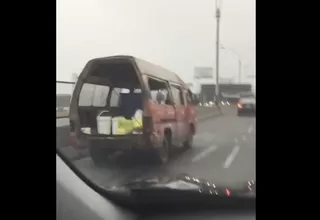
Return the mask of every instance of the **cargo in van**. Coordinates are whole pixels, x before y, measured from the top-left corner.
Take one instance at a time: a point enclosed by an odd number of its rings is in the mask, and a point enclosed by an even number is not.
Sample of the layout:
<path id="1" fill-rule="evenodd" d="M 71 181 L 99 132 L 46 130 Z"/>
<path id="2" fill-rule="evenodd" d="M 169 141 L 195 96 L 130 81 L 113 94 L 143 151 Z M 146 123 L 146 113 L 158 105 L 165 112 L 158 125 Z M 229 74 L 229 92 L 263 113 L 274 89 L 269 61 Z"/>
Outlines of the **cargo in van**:
<path id="1" fill-rule="evenodd" d="M 97 60 L 82 74 L 80 79 L 77 84 L 76 89 L 79 94 L 77 103 L 75 103 L 77 111 L 80 129 L 85 132 L 83 133 L 94 135 L 110 135 L 127 134 L 132 133 L 134 125 L 135 125 L 140 122 L 142 130 L 142 113 L 144 109 L 141 87 L 137 74 L 132 64 L 125 60 L 101 61 Z"/>

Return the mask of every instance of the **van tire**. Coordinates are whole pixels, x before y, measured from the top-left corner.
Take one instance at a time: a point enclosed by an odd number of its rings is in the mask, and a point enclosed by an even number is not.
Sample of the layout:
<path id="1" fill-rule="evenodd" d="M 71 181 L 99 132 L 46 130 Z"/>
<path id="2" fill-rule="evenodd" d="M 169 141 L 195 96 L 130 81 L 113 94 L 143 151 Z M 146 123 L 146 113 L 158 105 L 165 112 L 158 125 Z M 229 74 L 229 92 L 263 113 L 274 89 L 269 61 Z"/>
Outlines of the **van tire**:
<path id="1" fill-rule="evenodd" d="M 169 135 L 165 135 L 162 143 L 162 147 L 157 149 L 156 148 L 155 157 L 155 162 L 160 165 L 163 164 L 167 163 L 169 161 L 170 157 L 171 145 L 171 141 L 170 137 L 167 136 Z"/>
<path id="2" fill-rule="evenodd" d="M 104 165 L 107 161 L 108 159 L 107 155 L 104 154 L 106 153 L 102 151 L 102 149 L 95 147 L 89 147 L 89 153 L 92 160 L 96 166 L 100 167 Z"/>
<path id="3" fill-rule="evenodd" d="M 192 148 L 193 144 L 194 135 L 195 131 L 194 133 L 194 128 L 192 124 L 190 124 L 189 128 L 189 132 L 187 141 L 184 143 L 184 147 L 185 149 L 189 149 Z"/>

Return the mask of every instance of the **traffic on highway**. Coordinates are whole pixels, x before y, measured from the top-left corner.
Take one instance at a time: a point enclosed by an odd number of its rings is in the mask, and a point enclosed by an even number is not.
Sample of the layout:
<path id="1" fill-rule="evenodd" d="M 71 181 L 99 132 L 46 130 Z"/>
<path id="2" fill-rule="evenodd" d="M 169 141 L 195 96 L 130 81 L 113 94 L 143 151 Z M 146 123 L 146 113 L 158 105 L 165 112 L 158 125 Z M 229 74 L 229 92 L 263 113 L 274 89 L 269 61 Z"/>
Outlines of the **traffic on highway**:
<path id="1" fill-rule="evenodd" d="M 168 1 L 162 0 L 146 1 L 142 0 L 134 1 L 91 1 L 59 0 L 57 59 L 56 133 L 57 193 L 60 200 L 58 219 L 107 219 L 112 213 L 116 216 L 109 219 L 137 219 L 127 217 L 125 213 L 117 214 L 106 202 L 131 206 L 145 212 L 149 203 L 167 209 L 180 205 L 184 208 L 195 207 L 212 200 L 210 207 L 215 209 L 217 204 L 231 208 L 247 204 L 250 210 L 254 211 L 256 178 L 256 114 L 254 38 L 253 23 L 254 5 L 252 0 L 236 0 L 224 1 L 222 10 L 222 1 Z M 88 217 L 93 213 L 96 217 Z"/>
<path id="2" fill-rule="evenodd" d="M 72 150 L 76 156 L 70 156 L 75 166 L 91 180 L 106 187 L 110 187 L 124 184 L 135 179 L 179 175 L 183 173 L 226 186 L 242 185 L 247 181 L 255 180 L 255 97 L 247 93 L 241 93 L 237 105 L 206 106 L 202 106 L 198 98 L 175 73 L 146 61 L 130 56 L 113 56 L 90 60 L 80 75 L 80 79 L 75 84 L 70 105 L 69 118 L 58 119 L 58 126 L 59 134 L 67 136 L 67 141 L 59 140 L 59 147 L 62 153 Z"/>
<path id="3" fill-rule="evenodd" d="M 100 68 L 94 67 L 92 73 L 88 67 L 80 74 L 87 74 L 88 78 L 80 75 L 83 80 L 78 80 L 73 90 L 68 116 L 57 117 L 57 151 L 90 181 L 107 191 L 118 193 L 124 189 L 131 190 L 160 190 L 173 190 L 195 192 L 222 197 L 255 197 L 255 97 L 239 97 L 237 104 L 203 106 L 196 95 L 190 90 L 178 76 L 172 73 L 139 59 L 141 69 L 146 65 L 150 68 L 148 74 L 142 74 L 138 71 L 129 73 L 138 75 L 136 79 L 122 80 L 133 75 L 123 75 L 104 74 L 98 81 L 95 72 Z M 113 70 L 123 66 L 118 66 L 119 59 L 127 64 L 134 64 L 136 58 L 125 56 L 104 58 L 96 63 L 107 61 L 107 66 Z M 117 67 L 110 65 L 116 60 Z M 180 194 L 182 200 L 187 194 Z M 155 78 L 152 71 L 159 74 Z M 57 110 L 65 112 L 65 107 Z M 163 205 L 169 205 L 166 199 Z M 170 195 L 173 191 L 166 191 Z M 143 204 L 149 201 L 143 200 Z"/>
<path id="4" fill-rule="evenodd" d="M 172 155 L 169 161 L 165 164 L 161 166 L 157 165 L 152 165 L 153 160 L 149 156 L 141 157 L 138 155 L 133 156 L 124 152 L 117 152 L 106 159 L 109 163 L 104 166 L 97 166 L 89 156 L 74 160 L 74 164 L 92 180 L 100 184 L 108 187 L 124 183 L 135 178 L 143 178 L 155 176 L 162 176 L 186 173 L 200 178 L 204 178 L 216 183 L 224 184 L 229 186 L 241 184 L 249 180 L 255 180 L 255 116 L 238 117 L 236 107 L 223 108 L 223 115 L 214 116 L 197 123 L 197 132 L 194 137 L 193 143 L 193 147 L 189 149 L 178 149 Z M 69 154 L 71 158 L 74 155 Z"/>

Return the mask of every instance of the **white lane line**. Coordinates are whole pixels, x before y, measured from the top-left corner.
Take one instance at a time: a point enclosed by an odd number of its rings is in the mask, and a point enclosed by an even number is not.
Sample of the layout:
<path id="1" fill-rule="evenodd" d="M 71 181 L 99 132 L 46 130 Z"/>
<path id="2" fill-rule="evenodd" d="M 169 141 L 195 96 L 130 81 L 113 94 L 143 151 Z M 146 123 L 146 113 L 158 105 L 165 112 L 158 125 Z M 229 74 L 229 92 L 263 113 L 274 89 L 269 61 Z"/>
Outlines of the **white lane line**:
<path id="1" fill-rule="evenodd" d="M 253 125 L 250 125 L 249 129 L 248 127 L 248 133 L 251 134 L 253 130 Z"/>
<path id="2" fill-rule="evenodd" d="M 202 159 L 207 156 L 211 153 L 215 151 L 216 149 L 217 151 L 217 146 L 210 146 L 210 147 L 206 149 L 198 154 L 192 159 L 192 163 L 200 161 Z"/>
<path id="3" fill-rule="evenodd" d="M 229 156 L 227 158 L 224 164 L 223 163 L 223 168 L 229 168 L 231 164 L 235 158 L 238 153 L 240 149 L 240 148 L 237 144 L 233 149 Z"/>
<path id="4" fill-rule="evenodd" d="M 209 142 L 207 141 L 211 141 L 215 138 L 215 134 L 206 133 L 206 134 L 203 138 L 203 140 Z"/>
<path id="5" fill-rule="evenodd" d="M 213 134 L 212 134 L 205 132 L 206 133 L 201 133 L 195 136 L 194 139 L 198 141 L 203 141 L 208 142 L 212 141 L 215 137 L 217 135 Z"/>
<path id="6" fill-rule="evenodd" d="M 243 141 L 246 141 L 246 138 L 243 134 L 242 137 Z"/>

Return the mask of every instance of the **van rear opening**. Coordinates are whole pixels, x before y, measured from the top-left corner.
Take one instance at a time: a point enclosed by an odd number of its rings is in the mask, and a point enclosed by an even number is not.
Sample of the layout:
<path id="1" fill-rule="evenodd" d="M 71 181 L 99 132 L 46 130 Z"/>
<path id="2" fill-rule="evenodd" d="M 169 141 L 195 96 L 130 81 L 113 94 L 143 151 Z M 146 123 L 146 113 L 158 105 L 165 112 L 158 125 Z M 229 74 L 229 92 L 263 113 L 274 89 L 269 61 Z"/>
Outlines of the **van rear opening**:
<path id="1" fill-rule="evenodd" d="M 136 134 L 142 133 L 143 125 L 142 119 L 144 110 L 144 97 L 138 73 L 134 67 L 133 62 L 127 59 L 113 59 L 109 60 L 101 59 L 91 61 L 83 72 L 78 81 L 80 88 L 78 92 L 78 99 L 77 110 L 79 121 L 80 129 L 83 134 L 100 136 L 101 135 L 108 136 Z"/>

